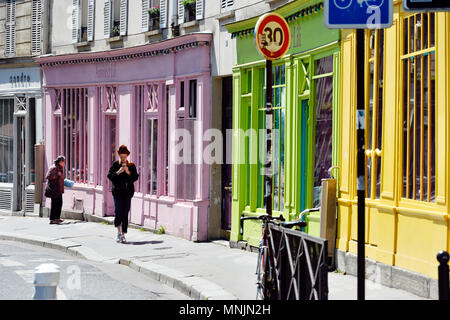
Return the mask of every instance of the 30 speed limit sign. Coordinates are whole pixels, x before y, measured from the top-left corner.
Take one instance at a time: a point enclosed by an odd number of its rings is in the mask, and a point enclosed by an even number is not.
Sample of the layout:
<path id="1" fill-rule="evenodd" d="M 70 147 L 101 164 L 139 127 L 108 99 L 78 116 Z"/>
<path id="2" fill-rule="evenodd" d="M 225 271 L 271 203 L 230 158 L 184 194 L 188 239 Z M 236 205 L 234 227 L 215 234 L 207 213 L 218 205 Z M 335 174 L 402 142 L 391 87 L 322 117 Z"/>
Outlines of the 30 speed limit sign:
<path id="1" fill-rule="evenodd" d="M 255 39 L 258 50 L 263 57 L 269 60 L 275 60 L 281 58 L 289 49 L 291 38 L 289 26 L 285 19 L 277 13 L 269 13 L 262 16 L 258 21 L 255 27 Z"/>

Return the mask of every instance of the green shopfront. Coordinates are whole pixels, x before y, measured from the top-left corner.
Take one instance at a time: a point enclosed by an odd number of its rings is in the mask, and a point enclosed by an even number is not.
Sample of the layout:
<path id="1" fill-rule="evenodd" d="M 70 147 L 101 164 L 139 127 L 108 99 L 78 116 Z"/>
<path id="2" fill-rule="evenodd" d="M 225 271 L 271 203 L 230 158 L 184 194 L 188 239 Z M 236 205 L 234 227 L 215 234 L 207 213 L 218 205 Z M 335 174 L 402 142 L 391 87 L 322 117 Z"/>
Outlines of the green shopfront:
<path id="1" fill-rule="evenodd" d="M 311 1 L 299 0 L 275 10 L 289 22 L 292 39 L 290 50 L 283 58 L 273 62 L 273 89 L 274 129 L 272 149 L 274 174 L 273 179 L 273 215 L 282 214 L 288 220 L 296 219 L 303 209 L 320 206 L 321 182 L 322 178 L 329 178 L 328 171 L 330 167 L 338 165 L 339 148 L 336 137 L 339 130 L 338 93 L 338 86 L 340 75 L 339 31 L 326 29 L 323 22 L 323 1 Z M 251 216 L 265 213 L 264 159 L 266 142 L 265 131 L 265 60 L 257 53 L 253 35 L 253 29 L 259 17 L 227 25 L 228 30 L 236 40 L 237 56 L 237 63 L 233 71 L 233 155 L 232 190 L 232 229 L 230 239 L 233 243 L 240 240 L 246 241 L 252 246 L 258 246 L 261 236 L 261 223 L 253 220 L 245 222 L 243 235 L 240 234 L 240 215 Z M 312 214 L 306 217 L 308 223 L 307 232 L 317 236 L 319 232 L 319 215 Z"/>

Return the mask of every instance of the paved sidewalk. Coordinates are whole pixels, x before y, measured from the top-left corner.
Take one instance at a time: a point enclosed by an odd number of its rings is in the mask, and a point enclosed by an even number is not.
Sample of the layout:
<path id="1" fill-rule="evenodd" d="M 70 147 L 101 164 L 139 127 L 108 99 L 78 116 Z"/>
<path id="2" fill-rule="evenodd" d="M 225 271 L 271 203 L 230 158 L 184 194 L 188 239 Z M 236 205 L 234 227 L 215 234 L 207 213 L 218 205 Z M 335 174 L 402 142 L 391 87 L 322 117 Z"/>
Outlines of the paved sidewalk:
<path id="1" fill-rule="evenodd" d="M 73 255 L 79 256 L 90 260 L 124 264 L 170 286 L 195 299 L 255 299 L 255 269 L 257 254 L 227 247 L 225 241 L 202 243 L 195 243 L 165 234 L 161 235 L 129 228 L 127 238 L 128 244 L 119 244 L 115 242 L 116 230 L 113 226 L 100 223 L 67 220 L 61 225 L 50 225 L 47 218 L 0 216 L 0 240 L 15 240 L 58 249 Z M 329 299 L 356 299 L 356 277 L 334 273 L 329 273 Z M 366 290 L 367 299 L 423 299 L 402 290 L 385 287 L 367 280 Z"/>

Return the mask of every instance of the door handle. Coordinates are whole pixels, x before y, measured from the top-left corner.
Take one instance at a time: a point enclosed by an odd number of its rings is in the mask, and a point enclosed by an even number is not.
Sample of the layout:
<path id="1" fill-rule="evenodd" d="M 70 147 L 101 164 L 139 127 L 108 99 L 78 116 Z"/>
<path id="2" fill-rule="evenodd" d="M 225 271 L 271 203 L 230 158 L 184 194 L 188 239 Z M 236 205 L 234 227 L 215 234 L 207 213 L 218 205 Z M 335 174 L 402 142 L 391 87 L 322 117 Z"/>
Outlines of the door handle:
<path id="1" fill-rule="evenodd" d="M 232 187 L 231 186 L 229 187 L 224 187 L 224 190 L 228 191 L 232 191 Z"/>

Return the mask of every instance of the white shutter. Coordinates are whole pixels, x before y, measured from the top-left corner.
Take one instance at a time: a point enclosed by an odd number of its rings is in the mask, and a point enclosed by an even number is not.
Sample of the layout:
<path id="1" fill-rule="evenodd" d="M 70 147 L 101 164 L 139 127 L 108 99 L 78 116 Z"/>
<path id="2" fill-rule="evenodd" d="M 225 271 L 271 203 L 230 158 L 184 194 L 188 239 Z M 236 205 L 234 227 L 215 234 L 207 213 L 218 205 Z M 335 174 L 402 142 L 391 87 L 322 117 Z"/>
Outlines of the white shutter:
<path id="1" fill-rule="evenodd" d="M 204 15 L 204 0 L 196 0 L 196 19 L 203 19 Z"/>
<path id="2" fill-rule="evenodd" d="M 105 0 L 104 3 L 104 38 L 109 38 L 111 37 L 112 21 L 112 0 Z"/>
<path id="3" fill-rule="evenodd" d="M 120 35 L 125 35 L 127 34 L 127 30 L 128 10 L 128 0 L 120 0 Z"/>
<path id="4" fill-rule="evenodd" d="M 184 13 L 185 9 L 183 4 L 183 0 L 178 0 L 178 23 L 180 24 L 184 23 Z"/>
<path id="5" fill-rule="evenodd" d="M 5 39 L 6 37 L 5 46 L 5 55 L 10 56 L 16 55 L 15 54 L 15 13 L 16 9 L 15 7 L 16 5 L 15 0 L 7 0 L 6 5 L 7 14 L 6 21 L 6 30 Z"/>
<path id="6" fill-rule="evenodd" d="M 31 40 L 31 47 L 32 55 L 41 55 L 42 31 L 42 0 L 32 0 L 32 17 Z"/>
<path id="7" fill-rule="evenodd" d="M 221 10 L 224 11 L 226 9 L 231 8 L 234 4 L 234 0 L 221 0 Z"/>
<path id="8" fill-rule="evenodd" d="M 160 3 L 160 28 L 167 28 L 167 16 L 168 18 L 167 12 L 168 0 L 161 0 Z"/>
<path id="9" fill-rule="evenodd" d="M 150 7 L 150 0 L 142 0 L 142 32 L 147 32 L 149 29 L 149 15 L 148 10 Z"/>
<path id="10" fill-rule="evenodd" d="M 81 30 L 80 25 L 81 20 L 80 16 L 81 12 L 80 8 L 81 6 L 81 0 L 72 0 L 72 43 L 76 43 L 79 41 L 80 37 Z"/>
<path id="11" fill-rule="evenodd" d="M 87 40 L 89 41 L 93 41 L 94 39 L 95 16 L 95 0 L 88 0 L 88 4 L 87 21 Z"/>

